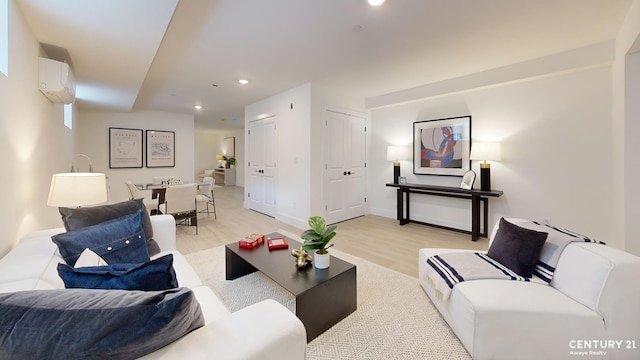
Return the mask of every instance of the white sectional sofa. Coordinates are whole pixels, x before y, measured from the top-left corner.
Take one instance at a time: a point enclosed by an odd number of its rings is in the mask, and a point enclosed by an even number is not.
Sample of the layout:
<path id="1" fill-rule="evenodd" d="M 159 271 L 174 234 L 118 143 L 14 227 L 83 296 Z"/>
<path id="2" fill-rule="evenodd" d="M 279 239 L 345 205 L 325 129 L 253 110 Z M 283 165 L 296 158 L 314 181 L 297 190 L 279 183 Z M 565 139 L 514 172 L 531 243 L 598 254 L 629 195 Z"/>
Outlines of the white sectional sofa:
<path id="1" fill-rule="evenodd" d="M 306 331 L 300 320 L 285 307 L 273 300 L 266 300 L 231 314 L 225 306 L 209 288 L 204 285 L 183 255 L 176 250 L 176 232 L 174 219 L 169 215 L 151 216 L 155 240 L 163 251 L 152 258 L 160 257 L 168 253 L 173 253 L 175 271 L 179 286 L 192 289 L 199 303 L 205 319 L 205 325 L 174 342 L 142 358 L 147 359 L 248 359 L 299 360 L 305 358 L 306 348 Z M 40 231 L 24 236 L 15 248 L 0 260 L 0 293 L 30 290 L 63 289 L 64 285 L 56 270 L 57 264 L 63 262 L 56 245 L 51 241 L 51 236 L 66 231 L 63 228 Z"/>
<path id="2" fill-rule="evenodd" d="M 640 258 L 609 246 L 595 243 L 573 242 L 562 251 L 551 284 L 492 279 L 464 281 L 455 285 L 447 300 L 440 300 L 427 278 L 427 259 L 434 255 L 464 251 L 456 249 L 426 248 L 419 250 L 419 280 L 427 294 L 470 354 L 475 359 L 574 359 L 579 356 L 585 356 L 612 359 L 640 359 Z M 506 219 L 516 225 L 525 221 L 521 219 Z M 490 243 L 494 238 L 499 224 L 495 225 Z"/>

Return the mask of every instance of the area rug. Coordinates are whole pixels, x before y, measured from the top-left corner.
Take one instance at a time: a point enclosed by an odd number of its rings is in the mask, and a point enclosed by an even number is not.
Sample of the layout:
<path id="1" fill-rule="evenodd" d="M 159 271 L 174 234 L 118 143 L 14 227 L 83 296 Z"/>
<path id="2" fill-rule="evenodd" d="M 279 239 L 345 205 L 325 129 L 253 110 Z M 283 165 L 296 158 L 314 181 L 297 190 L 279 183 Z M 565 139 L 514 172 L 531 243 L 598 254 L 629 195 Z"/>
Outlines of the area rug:
<path id="1" fill-rule="evenodd" d="M 382 267 L 365 260 L 332 249 L 332 254 L 357 266 L 357 310 L 308 344 L 307 360 L 364 359 L 472 359 L 430 301 L 420 286 L 417 279 Z M 265 299 L 273 298 L 295 313 L 295 299 L 283 288 L 260 272 L 254 273 L 232 281 L 225 281 L 225 272 L 224 245 L 190 254 L 186 257 L 204 283 L 216 293 L 232 312 L 236 311 Z"/>

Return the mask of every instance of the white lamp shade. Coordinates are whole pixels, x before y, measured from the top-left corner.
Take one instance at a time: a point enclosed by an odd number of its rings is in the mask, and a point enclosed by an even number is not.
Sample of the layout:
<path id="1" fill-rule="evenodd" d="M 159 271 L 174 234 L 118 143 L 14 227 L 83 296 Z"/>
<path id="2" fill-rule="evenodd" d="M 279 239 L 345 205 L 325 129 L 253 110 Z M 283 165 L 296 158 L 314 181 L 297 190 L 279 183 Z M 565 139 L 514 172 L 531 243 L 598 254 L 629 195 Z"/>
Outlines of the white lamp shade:
<path id="1" fill-rule="evenodd" d="M 61 207 L 77 207 L 97 204 L 107 202 L 106 178 L 104 173 L 61 173 L 52 175 L 52 177 L 47 205 Z"/>
<path id="2" fill-rule="evenodd" d="M 501 161 L 501 152 L 500 143 L 490 143 L 474 142 L 471 147 L 470 160 L 493 161 Z"/>
<path id="3" fill-rule="evenodd" d="M 390 161 L 408 160 L 409 158 L 409 151 L 408 147 L 404 146 L 388 146 L 387 151 L 387 160 Z"/>

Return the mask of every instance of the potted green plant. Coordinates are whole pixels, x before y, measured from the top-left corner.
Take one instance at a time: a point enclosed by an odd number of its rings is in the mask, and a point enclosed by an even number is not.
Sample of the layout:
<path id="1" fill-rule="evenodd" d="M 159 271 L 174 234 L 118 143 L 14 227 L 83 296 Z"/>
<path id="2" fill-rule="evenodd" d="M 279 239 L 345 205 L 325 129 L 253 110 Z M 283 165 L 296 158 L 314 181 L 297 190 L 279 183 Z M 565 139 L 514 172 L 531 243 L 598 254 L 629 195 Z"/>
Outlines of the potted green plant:
<path id="1" fill-rule="evenodd" d="M 327 227 L 324 217 L 318 216 L 313 216 L 308 219 L 309 229 L 305 230 L 300 236 L 304 240 L 303 249 L 308 251 L 315 250 L 313 256 L 313 262 L 315 267 L 321 269 L 325 269 L 329 267 L 330 256 L 327 250 L 335 244 L 328 244 L 336 234 L 335 230 L 338 225 L 331 225 Z"/>
<path id="2" fill-rule="evenodd" d="M 227 168 L 231 168 L 230 167 L 236 164 L 236 158 L 234 157 L 228 157 L 226 160 Z"/>

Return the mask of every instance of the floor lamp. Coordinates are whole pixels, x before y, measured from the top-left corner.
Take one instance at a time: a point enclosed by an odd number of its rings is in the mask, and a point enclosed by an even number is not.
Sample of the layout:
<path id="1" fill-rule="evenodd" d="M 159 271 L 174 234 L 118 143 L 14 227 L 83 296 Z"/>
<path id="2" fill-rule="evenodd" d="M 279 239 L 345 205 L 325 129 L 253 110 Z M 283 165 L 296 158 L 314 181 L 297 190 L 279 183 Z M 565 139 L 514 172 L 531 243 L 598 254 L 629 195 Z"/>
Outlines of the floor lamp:
<path id="1" fill-rule="evenodd" d="M 471 147 L 470 159 L 484 161 L 480 165 L 480 171 L 481 191 L 491 191 L 490 165 L 487 161 L 501 161 L 501 151 L 499 143 L 486 143 L 474 142 Z"/>
<path id="2" fill-rule="evenodd" d="M 59 173 L 52 176 L 47 204 L 48 206 L 63 207 L 78 207 L 103 203 L 107 201 L 106 175 L 102 173 L 95 173 L 91 172 L 91 164 L 89 159 L 89 172 L 76 172 L 72 164 L 71 172 L 67 173 Z"/>

